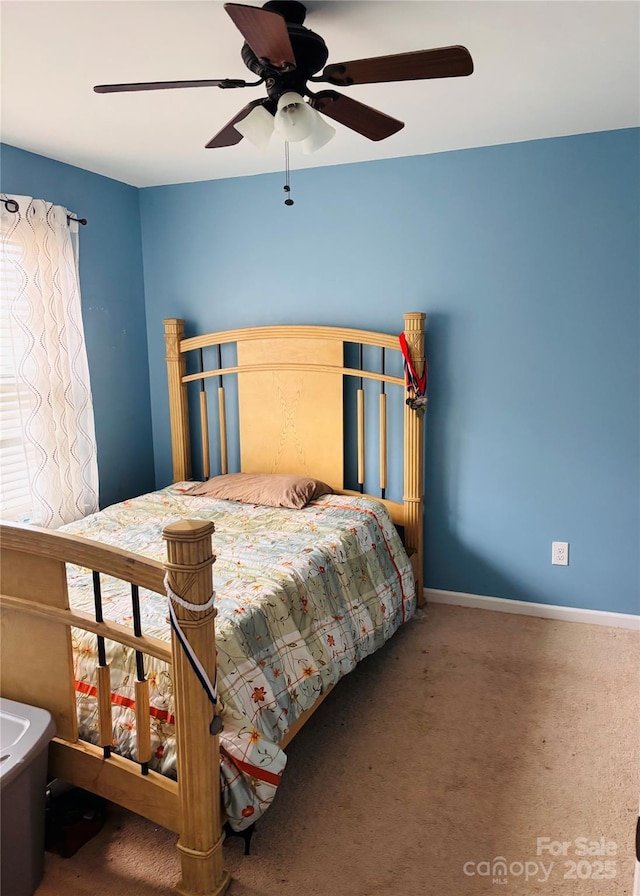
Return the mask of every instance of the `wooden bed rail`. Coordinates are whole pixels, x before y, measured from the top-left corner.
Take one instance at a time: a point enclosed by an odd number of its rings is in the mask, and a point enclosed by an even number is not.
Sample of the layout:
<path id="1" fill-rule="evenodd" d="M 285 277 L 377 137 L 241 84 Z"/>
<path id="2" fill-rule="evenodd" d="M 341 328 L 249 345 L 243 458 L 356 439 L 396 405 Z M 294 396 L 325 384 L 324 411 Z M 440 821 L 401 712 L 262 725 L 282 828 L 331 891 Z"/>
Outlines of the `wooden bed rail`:
<path id="1" fill-rule="evenodd" d="M 219 736 L 209 733 L 213 709 L 174 633 L 170 645 L 108 620 L 97 620 L 88 613 L 69 609 L 65 563 L 72 563 L 165 595 L 165 572 L 172 591 L 184 602 L 173 602 L 180 628 L 211 681 L 215 681 L 215 608 L 206 608 L 212 595 L 212 523 L 204 521 L 179 521 L 164 528 L 168 559 L 165 565 L 87 539 L 19 524 L 0 525 L 0 615 L 2 640 L 0 691 L 4 697 L 50 710 L 56 722 L 56 736 L 50 751 L 50 773 L 78 786 L 117 800 L 120 804 L 178 833 L 182 876 L 176 891 L 184 896 L 222 896 L 230 881 L 222 865 L 223 832 L 219 772 Z M 150 721 L 146 680 L 136 682 L 136 701 L 147 703 L 141 716 L 136 706 L 139 729 L 138 764 L 79 739 L 70 629 L 80 628 L 172 664 L 175 700 L 178 783 L 153 772 L 145 773 Z M 111 742 L 105 731 L 111 726 L 109 665 L 96 666 L 100 715 L 100 743 Z"/>

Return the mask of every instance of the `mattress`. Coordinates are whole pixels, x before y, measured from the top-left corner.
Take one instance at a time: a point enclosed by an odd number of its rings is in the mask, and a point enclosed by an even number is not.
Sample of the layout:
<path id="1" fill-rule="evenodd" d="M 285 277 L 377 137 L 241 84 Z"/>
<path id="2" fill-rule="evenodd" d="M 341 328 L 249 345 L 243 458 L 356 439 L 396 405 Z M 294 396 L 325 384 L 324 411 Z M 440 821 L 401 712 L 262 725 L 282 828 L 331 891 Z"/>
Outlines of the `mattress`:
<path id="1" fill-rule="evenodd" d="M 219 707 L 224 727 L 220 737 L 222 801 L 232 827 L 240 831 L 258 818 L 273 799 L 287 759 L 279 744 L 291 725 L 332 685 L 386 641 L 415 610 L 415 587 L 409 561 L 396 529 L 382 503 L 363 497 L 327 495 L 297 511 L 184 495 L 192 483 L 180 483 L 121 503 L 66 526 L 61 530 L 163 561 L 167 553 L 161 530 L 169 523 L 184 518 L 211 520 L 215 523 L 213 581 L 216 597 L 216 638 Z M 153 769 L 172 778 L 176 776 L 173 684 L 169 665 L 147 656 L 144 667 L 150 686 Z M 105 647 L 111 670 L 114 751 L 135 758 L 135 652 L 108 640 Z M 80 737 L 96 744 L 99 733 L 96 690 L 97 636 L 76 629 L 72 631 Z M 140 589 L 142 631 L 148 635 L 170 641 L 167 597 Z M 103 617 L 133 626 L 130 588 L 126 584 L 102 575 Z M 94 600 L 91 570 L 70 566 L 67 571 L 71 607 L 93 613 Z"/>

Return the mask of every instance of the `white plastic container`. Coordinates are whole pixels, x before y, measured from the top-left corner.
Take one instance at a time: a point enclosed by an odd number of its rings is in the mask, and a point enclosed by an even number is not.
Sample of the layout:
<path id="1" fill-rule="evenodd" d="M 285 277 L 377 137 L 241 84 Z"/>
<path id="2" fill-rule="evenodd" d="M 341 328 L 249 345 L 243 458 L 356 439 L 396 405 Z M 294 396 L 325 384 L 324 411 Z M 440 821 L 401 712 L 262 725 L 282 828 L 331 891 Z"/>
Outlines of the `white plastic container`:
<path id="1" fill-rule="evenodd" d="M 44 870 L 44 841 L 47 758 L 48 745 L 55 732 L 54 720 L 47 711 L 0 697 L 0 836 L 1 840 L 0 865 L 0 891 L 3 896 L 32 896 L 41 881 Z"/>

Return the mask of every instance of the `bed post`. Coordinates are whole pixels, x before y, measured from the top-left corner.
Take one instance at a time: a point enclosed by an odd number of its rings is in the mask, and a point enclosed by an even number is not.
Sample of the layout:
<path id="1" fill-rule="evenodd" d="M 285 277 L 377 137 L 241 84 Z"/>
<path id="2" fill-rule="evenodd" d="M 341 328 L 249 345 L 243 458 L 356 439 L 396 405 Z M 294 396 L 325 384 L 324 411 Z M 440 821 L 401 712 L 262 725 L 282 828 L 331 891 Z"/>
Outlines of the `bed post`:
<path id="1" fill-rule="evenodd" d="M 172 629 L 173 673 L 175 690 L 178 788 L 181 817 L 180 835 L 177 847 L 180 853 L 182 876 L 176 891 L 183 896 L 221 896 L 227 889 L 230 879 L 222 864 L 222 846 L 224 838 L 221 814 L 219 737 L 210 733 L 210 725 L 214 710 L 176 635 Z M 162 533 L 167 542 L 167 567 L 170 589 L 190 605 L 206 605 L 212 594 L 212 565 L 215 560 L 212 550 L 213 523 L 206 521 L 183 520 L 167 525 Z M 215 607 L 201 612 L 189 609 L 174 600 L 173 607 L 185 636 L 212 683 L 215 681 Z"/>
<path id="2" fill-rule="evenodd" d="M 182 381 L 185 371 L 185 357 L 180 351 L 180 343 L 184 336 L 184 321 L 180 319 L 166 319 L 163 321 L 165 332 L 166 358 L 173 467 L 173 481 L 177 482 L 189 479 L 191 474 L 188 403 L 186 388 Z"/>
<path id="3" fill-rule="evenodd" d="M 404 494 L 403 498 L 405 514 L 405 543 L 411 559 L 416 582 L 417 602 L 420 607 L 424 604 L 423 587 L 423 513 L 424 491 L 424 421 L 421 413 L 405 405 L 404 414 Z M 422 375 L 425 363 L 424 350 L 425 314 L 421 312 L 411 312 L 404 315 L 405 326 L 404 333 L 411 360 L 418 376 Z"/>

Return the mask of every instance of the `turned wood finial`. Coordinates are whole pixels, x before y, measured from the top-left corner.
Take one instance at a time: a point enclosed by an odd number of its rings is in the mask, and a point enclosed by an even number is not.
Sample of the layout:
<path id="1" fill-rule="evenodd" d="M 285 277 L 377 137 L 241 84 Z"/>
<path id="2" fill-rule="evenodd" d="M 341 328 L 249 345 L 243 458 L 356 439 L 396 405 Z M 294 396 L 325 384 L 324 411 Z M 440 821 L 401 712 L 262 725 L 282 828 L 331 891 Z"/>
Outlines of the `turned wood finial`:
<path id="1" fill-rule="evenodd" d="M 216 558 L 212 548 L 212 535 L 216 529 L 212 521 L 184 519 L 168 524 L 163 531 L 163 537 L 167 543 L 167 560 L 165 564 L 172 590 L 191 604 L 204 606 L 209 600 L 213 592 L 211 568 Z M 174 607 L 178 619 L 195 620 L 196 613 L 178 604 Z M 201 614 L 199 621 L 203 621 Z"/>

